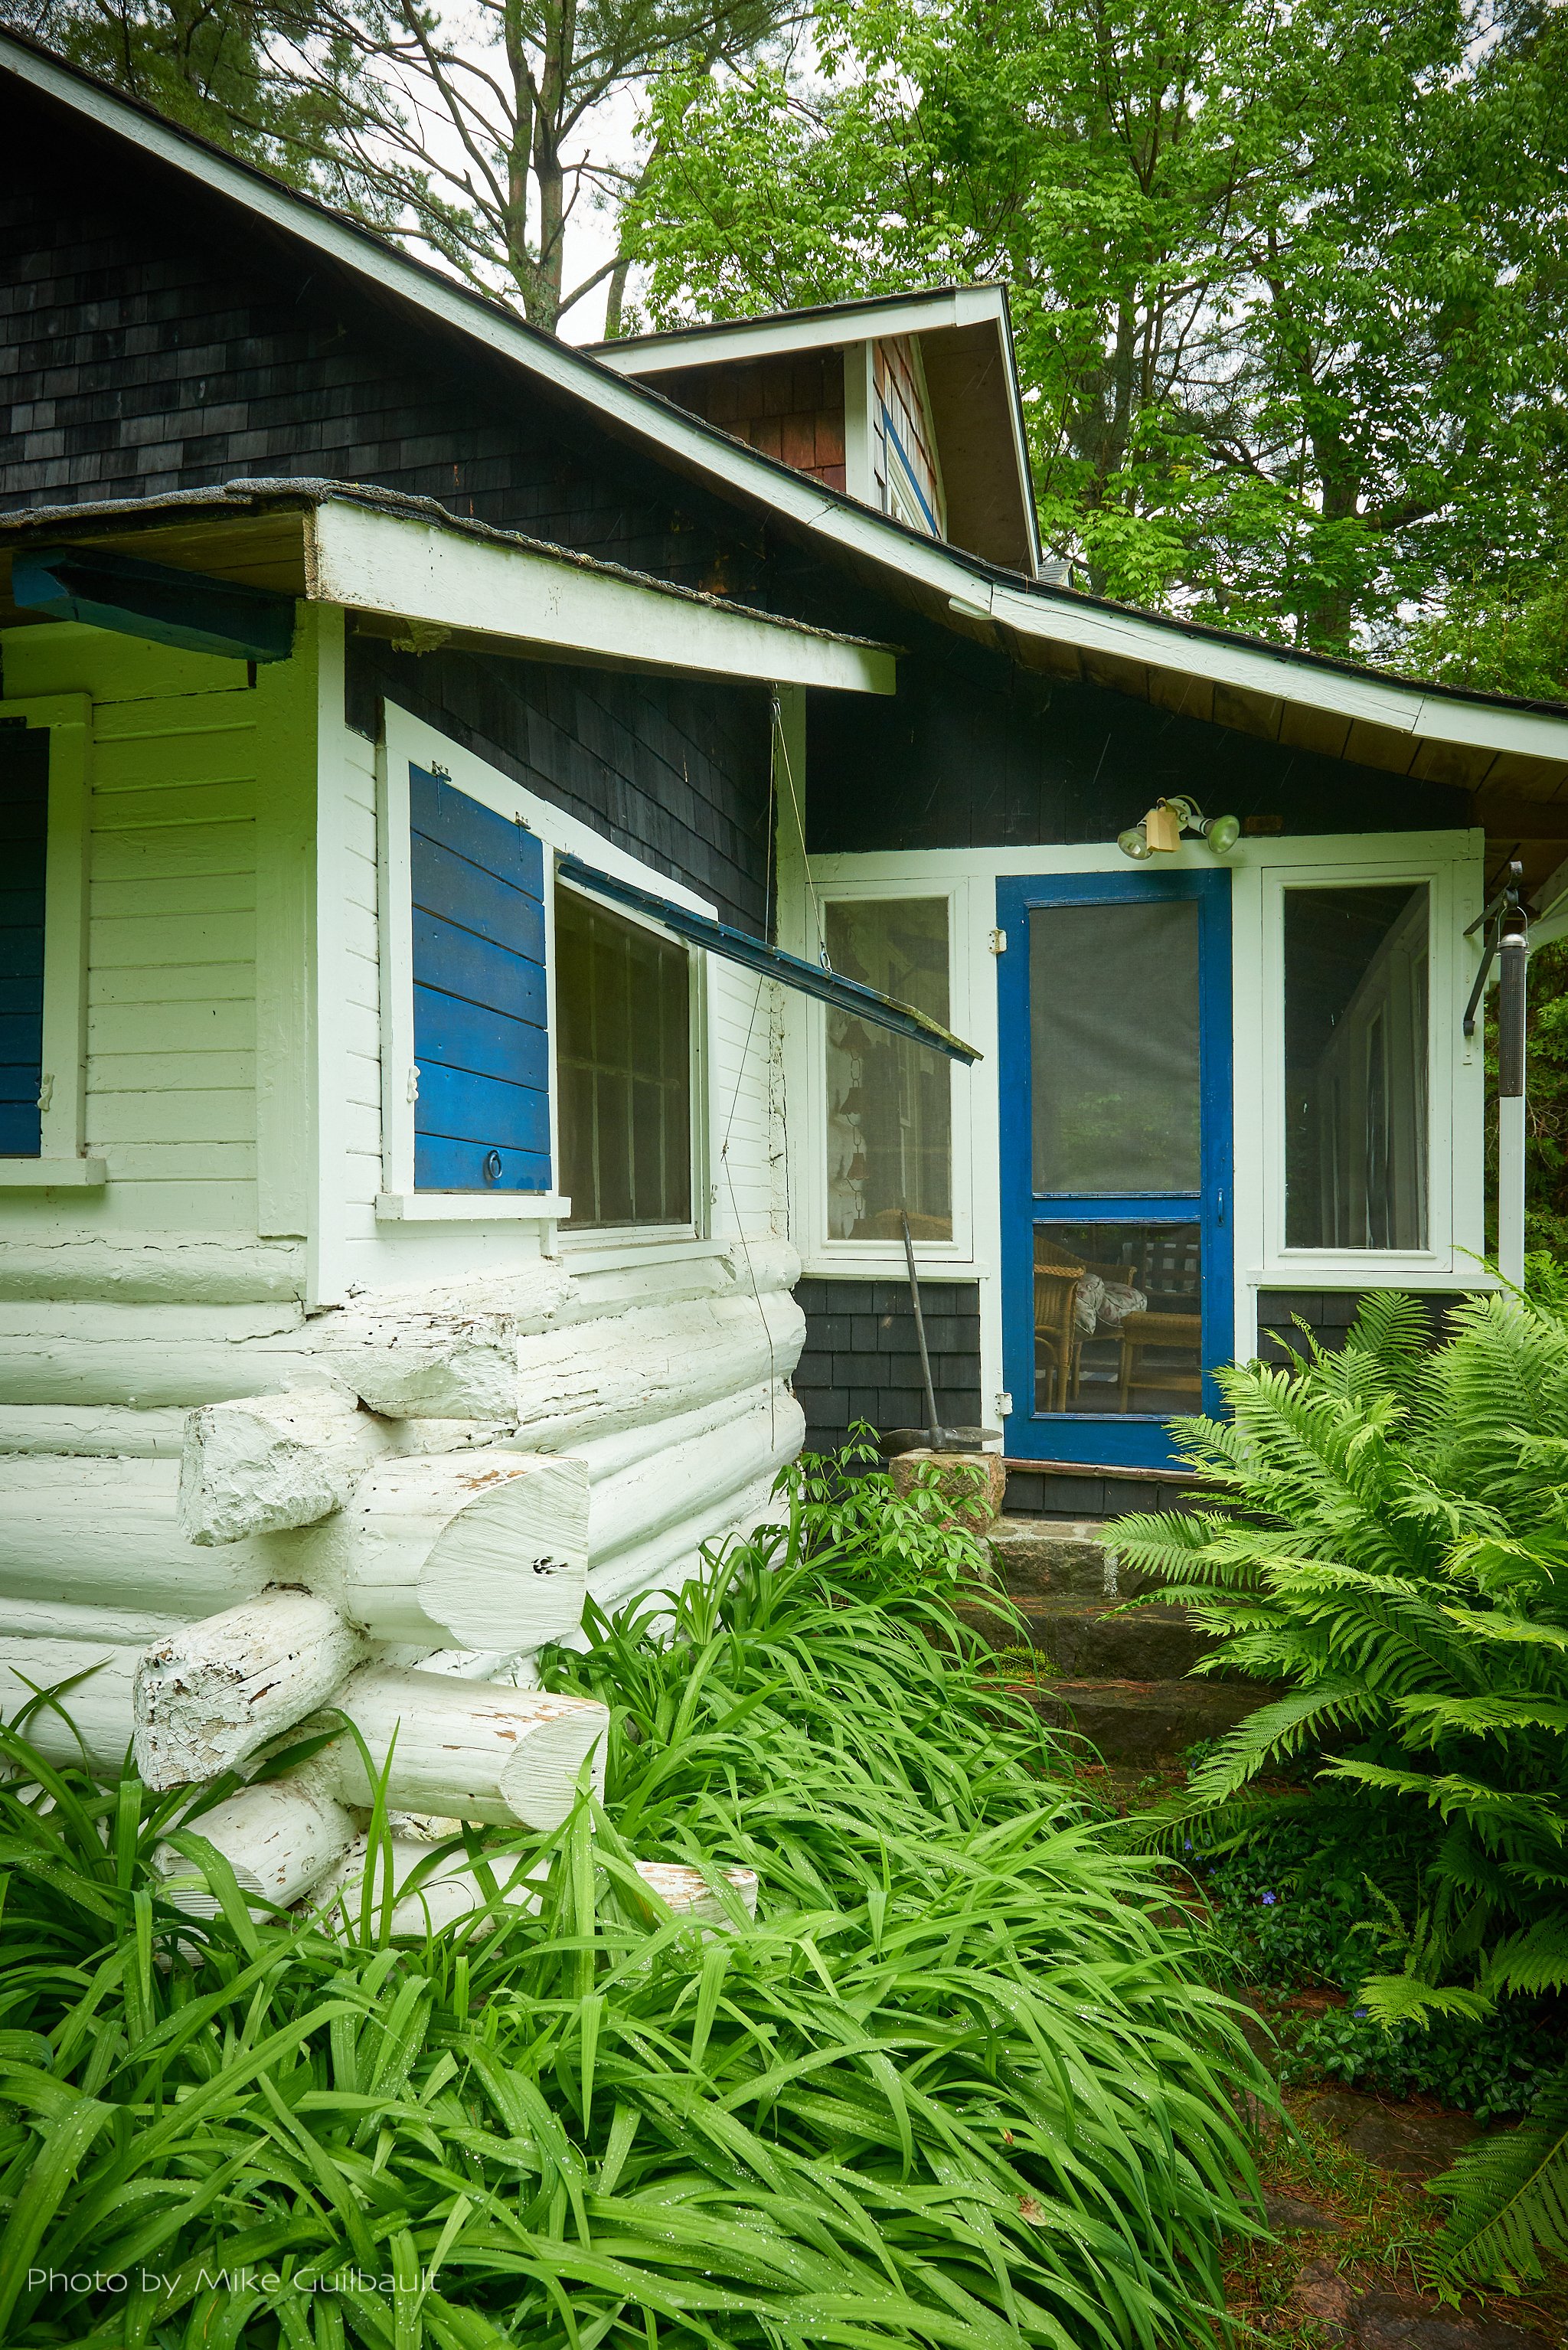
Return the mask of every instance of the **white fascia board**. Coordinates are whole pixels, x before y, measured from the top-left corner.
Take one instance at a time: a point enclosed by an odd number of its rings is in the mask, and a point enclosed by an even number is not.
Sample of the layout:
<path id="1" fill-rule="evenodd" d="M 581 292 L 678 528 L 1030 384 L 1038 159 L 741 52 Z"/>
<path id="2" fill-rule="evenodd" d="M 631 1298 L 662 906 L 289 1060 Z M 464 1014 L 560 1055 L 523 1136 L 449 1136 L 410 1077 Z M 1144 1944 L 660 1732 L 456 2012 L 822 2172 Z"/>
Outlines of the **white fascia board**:
<path id="1" fill-rule="evenodd" d="M 527 548 L 482 539 L 428 522 L 345 502 L 325 504 L 312 516 L 314 556 L 309 569 L 312 600 L 519 642 L 704 674 L 887 694 L 896 691 L 896 658 L 880 648 L 861 646 Z"/>
<path id="2" fill-rule="evenodd" d="M 946 288 L 901 302 L 849 305 L 826 313 L 677 329 L 664 335 L 591 347 L 594 358 L 618 373 L 632 377 L 675 372 L 688 365 L 708 366 L 949 329 L 987 320 L 1000 324 L 1003 316 L 1002 294 L 998 287 Z"/>
<path id="3" fill-rule="evenodd" d="M 1305 667 L 1263 647 L 1179 634 L 1152 618 L 1077 605 L 1047 603 L 1044 598 L 971 579 L 951 589 L 959 603 L 971 609 L 982 606 L 997 623 L 1026 635 L 1194 676 L 1422 738 L 1568 761 L 1568 718 L 1433 695 L 1417 684 Z"/>

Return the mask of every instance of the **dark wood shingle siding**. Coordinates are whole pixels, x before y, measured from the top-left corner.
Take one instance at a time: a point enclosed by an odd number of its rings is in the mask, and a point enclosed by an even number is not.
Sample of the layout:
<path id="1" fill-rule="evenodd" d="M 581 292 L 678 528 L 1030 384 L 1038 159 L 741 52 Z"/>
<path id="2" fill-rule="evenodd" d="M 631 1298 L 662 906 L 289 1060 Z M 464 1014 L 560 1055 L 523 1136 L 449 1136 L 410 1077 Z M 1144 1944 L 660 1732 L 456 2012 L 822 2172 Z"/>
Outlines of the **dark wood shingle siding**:
<path id="1" fill-rule="evenodd" d="M 765 929 L 771 720 L 764 690 L 444 650 L 417 656 L 397 651 L 385 639 L 350 636 L 347 667 L 348 723 L 368 735 L 379 732 L 381 697 L 391 700 L 666 875 L 684 881 L 715 904 L 721 918 L 755 933 Z"/>
<path id="2" fill-rule="evenodd" d="M 0 159 L 0 509 L 207 486 L 244 475 L 322 475 L 429 495 L 462 513 L 687 582 L 760 593 L 763 536 L 703 491 L 639 456 L 581 410 L 554 399 L 433 323 L 411 319 L 217 197 L 106 142 L 91 130 L 12 89 Z"/>
<path id="3" fill-rule="evenodd" d="M 808 726 L 808 845 L 815 853 L 854 853 L 897 846 L 915 849 L 1106 842 L 1135 822 L 1159 795 L 1188 794 L 1207 812 L 1279 819 L 1268 828 L 1300 835 L 1443 828 L 1469 823 L 1468 794 L 1264 740 L 1089 684 L 1054 683 L 1015 668 L 1002 654 L 959 641 L 906 616 L 897 699 L 813 694 Z"/>

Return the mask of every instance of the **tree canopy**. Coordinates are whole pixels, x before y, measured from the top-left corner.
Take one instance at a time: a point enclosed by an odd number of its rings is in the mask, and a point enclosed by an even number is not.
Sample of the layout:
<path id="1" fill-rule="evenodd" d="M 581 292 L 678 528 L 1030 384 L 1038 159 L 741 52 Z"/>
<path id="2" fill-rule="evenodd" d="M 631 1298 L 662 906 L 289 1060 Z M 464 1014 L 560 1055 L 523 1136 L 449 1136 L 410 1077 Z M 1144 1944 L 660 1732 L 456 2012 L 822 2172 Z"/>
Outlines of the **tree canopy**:
<path id="1" fill-rule="evenodd" d="M 1351 0 L 824 0 L 811 70 L 780 58 L 722 77 L 673 67 L 652 91 L 648 125 L 655 157 L 623 234 L 646 266 L 649 317 L 718 317 L 953 279 L 1004 279 L 1011 286 L 1045 537 L 1099 589 L 1332 651 L 1355 647 L 1536 692 L 1568 687 L 1559 574 L 1568 511 L 1563 381 L 1568 344 L 1568 46 L 1560 11 L 1507 20 L 1435 0 L 1371 10 Z"/>

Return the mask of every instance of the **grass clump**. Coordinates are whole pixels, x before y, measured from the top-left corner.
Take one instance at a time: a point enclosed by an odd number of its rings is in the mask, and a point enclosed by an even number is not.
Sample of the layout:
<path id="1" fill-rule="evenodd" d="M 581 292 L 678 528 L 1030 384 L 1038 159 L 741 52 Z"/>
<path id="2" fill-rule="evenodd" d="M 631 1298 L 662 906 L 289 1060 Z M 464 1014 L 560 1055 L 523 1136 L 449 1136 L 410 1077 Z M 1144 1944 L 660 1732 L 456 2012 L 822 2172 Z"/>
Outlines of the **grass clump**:
<path id="1" fill-rule="evenodd" d="M 1190 1937 L 1164 1921 L 1150 1864 L 1106 1851 L 1033 1719 L 982 1679 L 947 1584 L 879 1551 L 874 1492 L 826 1522 L 800 1473 L 786 1529 L 733 1547 L 700 1588 L 589 1622 L 587 1648 L 549 1659 L 550 1685 L 593 1691 L 612 1710 L 607 1792 L 551 1835 L 484 1836 L 498 1898 L 469 1925 L 395 1945 L 375 1888 L 351 1940 L 294 1917 L 251 1918 L 217 1858 L 206 1864 L 223 1912 L 203 1925 L 163 1905 L 150 1852 L 182 1815 L 176 1800 L 49 1765 L 8 1732 L 0 1846 L 10 1886 L 0 1958 L 0 2340 L 119 2350 L 452 2350 L 804 2345 L 1073 2350 L 1212 2342 L 1220 2318 L 1222 2231 L 1250 2227 L 1253 2175 L 1235 2100 L 1259 2078 L 1227 2002 L 1200 1981 Z M 670 1915 L 634 1868 L 639 1856 L 756 1869 L 760 1915 L 706 1930 Z M 536 1910 L 501 1898 L 512 1873 L 548 1864 Z"/>

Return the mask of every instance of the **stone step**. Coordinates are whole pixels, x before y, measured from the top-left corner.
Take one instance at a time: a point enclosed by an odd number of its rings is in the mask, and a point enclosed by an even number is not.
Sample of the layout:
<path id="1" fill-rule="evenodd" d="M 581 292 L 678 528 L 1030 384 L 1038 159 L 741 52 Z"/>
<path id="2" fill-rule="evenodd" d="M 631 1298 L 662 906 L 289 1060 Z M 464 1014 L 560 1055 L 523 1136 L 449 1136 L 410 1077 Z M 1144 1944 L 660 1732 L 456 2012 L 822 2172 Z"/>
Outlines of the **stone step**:
<path id="1" fill-rule="evenodd" d="M 1001 1649 L 1027 1646 L 1039 1652 L 1042 1669 L 1077 1679 L 1101 1678 L 1161 1682 L 1188 1673 L 1213 1641 L 1197 1629 L 1182 1607 L 1158 1605 L 1124 1614 L 1119 1601 L 1027 1597 L 1014 1602 L 1023 1621 L 1021 1627 L 978 1607 L 961 1607 L 960 1613 L 992 1648 Z"/>
<path id="2" fill-rule="evenodd" d="M 1220 1735 L 1277 1693 L 1265 1683 L 1177 1679 L 1155 1680 L 1062 1679 L 1035 1683 L 1008 1682 L 1011 1689 L 1032 1703 L 1050 1725 L 1078 1731 L 1107 1762 L 1171 1762 L 1194 1743 Z"/>
<path id="3" fill-rule="evenodd" d="M 1103 1600 L 1135 1596 L 1151 1586 L 1149 1578 L 1122 1565 L 1102 1537 L 1105 1522 L 1097 1520 L 1048 1522 L 1001 1518 L 988 1538 L 997 1577 L 1015 1601 L 1042 1597 Z"/>

